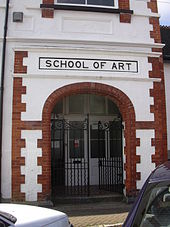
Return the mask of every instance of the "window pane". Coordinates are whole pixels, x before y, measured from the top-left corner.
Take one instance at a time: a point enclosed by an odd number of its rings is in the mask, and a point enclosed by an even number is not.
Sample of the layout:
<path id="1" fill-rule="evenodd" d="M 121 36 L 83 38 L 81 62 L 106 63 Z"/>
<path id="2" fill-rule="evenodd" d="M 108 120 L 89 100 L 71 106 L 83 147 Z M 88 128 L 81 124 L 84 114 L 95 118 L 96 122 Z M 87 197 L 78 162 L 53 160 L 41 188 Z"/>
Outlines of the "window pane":
<path id="1" fill-rule="evenodd" d="M 74 139 L 76 140 L 71 140 L 69 141 L 70 149 L 70 158 L 84 158 L 84 141 L 82 140 Z"/>
<path id="2" fill-rule="evenodd" d="M 106 109 L 105 106 L 105 98 L 102 96 L 91 95 L 90 98 L 90 113 L 97 114 L 105 114 L 106 110 L 105 112 Z"/>
<path id="3" fill-rule="evenodd" d="M 166 226 L 166 227 L 170 226 L 170 190 L 169 186 L 160 186 L 162 187 L 157 187 L 153 188 L 152 192 L 151 192 L 149 200 L 145 210 L 146 210 L 146 212 L 144 216 L 140 225 L 140 227 L 151 226 Z"/>
<path id="4" fill-rule="evenodd" d="M 92 5 L 97 5 L 110 6 L 114 6 L 114 0 L 87 0 L 87 4 Z"/>
<path id="5" fill-rule="evenodd" d="M 115 103 L 113 103 L 109 98 L 108 101 L 108 114 L 119 114 L 119 110 Z"/>
<path id="6" fill-rule="evenodd" d="M 85 0 L 57 0 L 57 3 L 61 3 L 74 4 L 85 4 Z"/>
<path id="7" fill-rule="evenodd" d="M 62 100 L 58 102 L 57 103 L 53 110 L 53 113 L 59 114 L 63 113 L 63 100 Z"/>
<path id="8" fill-rule="evenodd" d="M 105 131 L 103 130 L 99 131 L 98 129 L 93 129 L 91 125 L 91 134 L 90 132 L 91 136 L 91 158 L 104 158 L 105 156 Z"/>
<path id="9" fill-rule="evenodd" d="M 70 96 L 69 99 L 69 113 L 75 114 L 79 114 L 84 112 L 84 95 L 73 95 L 75 96 Z"/>
<path id="10" fill-rule="evenodd" d="M 78 121 L 70 121 L 69 137 L 70 153 L 70 158 L 83 158 L 84 156 L 84 133 L 83 126 L 82 122 Z"/>

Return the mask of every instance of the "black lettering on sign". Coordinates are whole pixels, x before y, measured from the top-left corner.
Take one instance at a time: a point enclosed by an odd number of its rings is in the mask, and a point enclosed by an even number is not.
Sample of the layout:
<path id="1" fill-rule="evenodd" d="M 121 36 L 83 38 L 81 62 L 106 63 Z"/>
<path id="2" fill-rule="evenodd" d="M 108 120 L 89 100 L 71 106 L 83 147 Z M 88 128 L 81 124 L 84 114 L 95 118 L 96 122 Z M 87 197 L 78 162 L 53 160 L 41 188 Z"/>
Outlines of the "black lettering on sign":
<path id="1" fill-rule="evenodd" d="M 117 70 L 117 66 L 115 62 L 113 62 L 112 67 L 113 70 Z"/>
<path id="2" fill-rule="evenodd" d="M 46 60 L 46 67 L 51 67 L 52 65 L 52 64 L 51 60 Z"/>
<path id="3" fill-rule="evenodd" d="M 130 69 L 131 63 L 126 63 L 126 64 L 128 67 L 128 71 L 130 71 Z"/>
<path id="4" fill-rule="evenodd" d="M 76 68 L 81 68 L 81 62 L 80 61 L 76 61 L 75 64 Z"/>
<path id="5" fill-rule="evenodd" d="M 99 68 L 99 63 L 98 62 L 94 62 L 93 65 L 94 68 L 97 69 Z"/>
<path id="6" fill-rule="evenodd" d="M 74 66 L 74 62 L 72 61 L 68 61 L 68 66 L 69 68 L 73 68 Z"/>
<path id="7" fill-rule="evenodd" d="M 57 68 L 59 67 L 59 62 L 60 61 L 56 60 L 54 61 L 53 62 L 53 66 Z"/>
<path id="8" fill-rule="evenodd" d="M 61 59 L 60 64 L 61 69 L 63 67 L 67 68 L 67 61 L 62 61 Z"/>
<path id="9" fill-rule="evenodd" d="M 85 62 L 83 60 L 82 64 L 83 63 L 82 67 L 88 69 L 90 67 L 86 66 L 85 67 Z"/>
<path id="10" fill-rule="evenodd" d="M 119 70 L 123 69 L 121 70 L 125 70 L 124 67 L 124 63 L 118 63 L 119 69 Z"/>
<path id="11" fill-rule="evenodd" d="M 101 65 L 101 69 L 103 69 L 104 65 L 105 67 L 106 62 L 101 62 L 100 65 Z"/>

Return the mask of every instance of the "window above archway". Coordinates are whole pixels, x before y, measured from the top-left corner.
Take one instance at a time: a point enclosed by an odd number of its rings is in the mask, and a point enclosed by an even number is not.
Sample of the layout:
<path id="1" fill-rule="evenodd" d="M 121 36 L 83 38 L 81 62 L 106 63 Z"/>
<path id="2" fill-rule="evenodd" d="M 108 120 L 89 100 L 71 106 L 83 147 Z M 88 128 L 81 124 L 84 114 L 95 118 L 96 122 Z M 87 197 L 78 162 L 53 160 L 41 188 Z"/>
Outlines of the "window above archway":
<path id="1" fill-rule="evenodd" d="M 98 6 L 107 7 L 117 7 L 118 3 L 117 5 L 117 0 L 56 0 L 56 4 L 65 4 L 70 5 L 68 4 L 73 5 L 88 6 L 92 6 L 96 7 Z"/>
<path id="2" fill-rule="evenodd" d="M 53 110 L 53 113 L 58 114 L 82 114 L 101 115 L 120 115 L 119 110 L 115 103 L 106 97 L 98 95 L 92 94 L 78 94 L 76 95 L 72 95 L 67 97 L 63 99 L 58 102 L 57 103 Z"/>

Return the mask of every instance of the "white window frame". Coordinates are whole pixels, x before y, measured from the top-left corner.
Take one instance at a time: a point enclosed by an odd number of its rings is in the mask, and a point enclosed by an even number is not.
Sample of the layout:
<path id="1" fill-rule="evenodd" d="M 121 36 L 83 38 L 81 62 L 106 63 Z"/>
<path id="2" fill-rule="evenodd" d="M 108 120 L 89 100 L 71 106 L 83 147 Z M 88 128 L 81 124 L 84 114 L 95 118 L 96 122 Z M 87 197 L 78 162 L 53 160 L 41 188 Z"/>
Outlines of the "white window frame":
<path id="1" fill-rule="evenodd" d="M 74 4 L 64 3 L 60 3 L 56 2 L 59 0 L 55 0 L 55 3 L 58 5 L 64 5 L 69 6 L 67 5 L 72 6 L 79 6 L 80 8 L 80 6 L 84 7 L 88 7 L 101 8 L 118 8 L 118 0 L 114 0 L 115 4 L 114 6 L 110 6 L 100 5 L 93 5 L 87 4 L 87 0 L 85 0 L 85 4 Z"/>

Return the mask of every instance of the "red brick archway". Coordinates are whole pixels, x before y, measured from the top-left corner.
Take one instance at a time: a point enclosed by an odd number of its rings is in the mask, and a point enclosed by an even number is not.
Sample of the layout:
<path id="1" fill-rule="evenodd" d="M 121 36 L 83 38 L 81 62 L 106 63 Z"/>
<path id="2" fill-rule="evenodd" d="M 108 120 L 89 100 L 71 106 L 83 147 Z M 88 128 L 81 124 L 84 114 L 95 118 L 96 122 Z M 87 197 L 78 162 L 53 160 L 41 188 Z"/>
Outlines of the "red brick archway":
<path id="1" fill-rule="evenodd" d="M 136 154 L 136 142 L 135 119 L 135 113 L 133 105 L 127 95 L 118 89 L 114 87 L 108 85 L 97 83 L 83 82 L 85 83 L 77 83 L 65 86 L 54 91 L 47 99 L 44 106 L 43 110 L 42 121 L 42 131 L 43 136 L 41 145 L 43 151 L 43 155 L 41 159 L 39 159 L 39 165 L 42 165 L 42 175 L 38 179 L 38 183 L 42 184 L 44 190 L 39 195 L 39 199 L 46 199 L 50 196 L 51 190 L 51 146 L 50 129 L 51 113 L 54 107 L 59 100 L 64 97 L 75 94 L 86 94 L 88 93 L 101 95 L 106 96 L 114 102 L 118 107 L 122 116 L 123 120 L 125 123 L 125 129 L 124 133 L 125 137 L 126 145 L 124 149 L 124 153 L 126 156 L 125 170 L 126 172 L 126 180 L 125 182 L 126 192 L 128 196 L 132 196 L 136 191 L 136 180 L 138 179 L 138 175 L 136 172 L 136 163 L 138 162 L 138 158 Z"/>

